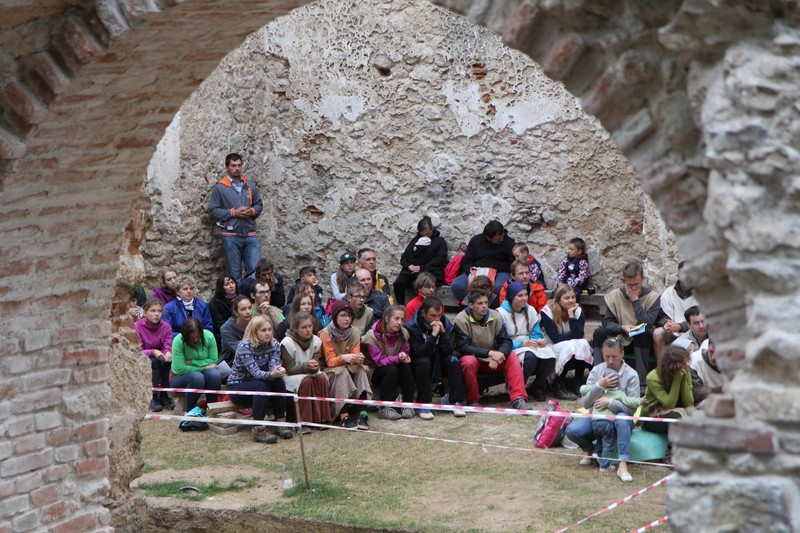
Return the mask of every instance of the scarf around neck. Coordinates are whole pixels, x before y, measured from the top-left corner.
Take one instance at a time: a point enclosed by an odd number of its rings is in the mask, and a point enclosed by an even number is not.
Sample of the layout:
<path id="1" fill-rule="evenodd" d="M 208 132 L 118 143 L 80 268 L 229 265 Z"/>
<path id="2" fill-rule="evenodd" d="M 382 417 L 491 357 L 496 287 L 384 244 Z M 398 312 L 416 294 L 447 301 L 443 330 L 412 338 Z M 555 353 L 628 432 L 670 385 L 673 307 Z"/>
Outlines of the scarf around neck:
<path id="1" fill-rule="evenodd" d="M 287 337 L 291 338 L 300 349 L 304 351 L 308 350 L 313 340 L 313 336 L 306 340 L 301 340 L 293 330 L 289 329 L 287 332 Z"/>

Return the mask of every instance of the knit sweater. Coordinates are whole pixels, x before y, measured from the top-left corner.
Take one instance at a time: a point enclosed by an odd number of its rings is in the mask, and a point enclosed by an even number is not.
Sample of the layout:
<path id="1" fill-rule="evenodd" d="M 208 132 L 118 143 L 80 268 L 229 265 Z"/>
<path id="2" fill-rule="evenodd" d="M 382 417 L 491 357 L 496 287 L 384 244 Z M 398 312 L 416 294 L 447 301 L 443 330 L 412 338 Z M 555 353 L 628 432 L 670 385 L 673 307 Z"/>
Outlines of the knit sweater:
<path id="1" fill-rule="evenodd" d="M 498 311 L 490 309 L 487 314 L 480 321 L 476 320 L 469 309 L 465 309 L 454 318 L 454 325 L 465 334 L 456 336 L 456 350 L 462 355 L 470 354 L 483 359 L 489 358 L 489 351 L 497 350 L 503 353 L 507 358 L 512 349 L 512 341 L 503 324 L 503 320 Z"/>
<path id="2" fill-rule="evenodd" d="M 236 351 L 230 374 L 227 381 L 228 385 L 253 380 L 271 380 L 270 373 L 281 364 L 281 351 L 279 343 L 274 339 L 269 343 L 263 343 L 255 348 L 249 340 L 242 341 Z"/>
<path id="3" fill-rule="evenodd" d="M 652 370 L 647 376 L 646 380 L 647 384 L 647 390 L 645 396 L 648 414 L 659 409 L 673 409 L 677 407 L 692 407 L 694 404 L 694 400 L 691 375 L 688 369 L 684 368 L 674 377 L 669 392 L 665 389 L 656 370 Z"/>

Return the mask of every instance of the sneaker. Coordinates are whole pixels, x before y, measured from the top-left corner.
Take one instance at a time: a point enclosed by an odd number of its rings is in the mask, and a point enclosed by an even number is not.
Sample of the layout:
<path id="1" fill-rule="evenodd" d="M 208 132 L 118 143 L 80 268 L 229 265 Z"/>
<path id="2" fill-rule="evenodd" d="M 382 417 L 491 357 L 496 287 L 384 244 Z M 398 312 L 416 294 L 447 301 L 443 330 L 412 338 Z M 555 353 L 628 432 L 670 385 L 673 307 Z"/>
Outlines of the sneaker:
<path id="1" fill-rule="evenodd" d="M 350 430 L 354 430 L 357 428 L 357 424 L 350 416 L 346 416 L 342 419 L 341 424 L 343 428 Z"/>
<path id="2" fill-rule="evenodd" d="M 434 414 L 428 409 L 423 409 L 419 410 L 419 417 L 424 420 L 433 420 L 434 418 Z"/>
<path id="3" fill-rule="evenodd" d="M 553 393 L 554 397 L 558 400 L 573 401 L 577 399 L 576 395 L 567 390 L 563 382 L 559 381 L 555 381 L 552 386 Z"/>
<path id="4" fill-rule="evenodd" d="M 519 397 L 513 401 L 512 404 L 512 408 L 515 409 L 528 409 L 528 405 L 526 400 L 522 397 Z"/>
<path id="5" fill-rule="evenodd" d="M 165 410 L 174 410 L 176 406 L 174 402 L 168 395 L 164 394 L 159 399 L 159 401 L 162 406 Z"/>
<path id="6" fill-rule="evenodd" d="M 382 407 L 379 411 L 378 418 L 383 419 L 394 421 L 400 420 L 402 418 L 401 414 L 394 409 L 389 407 Z"/>
<path id="7" fill-rule="evenodd" d="M 401 412 L 401 417 L 404 419 L 411 419 L 414 417 L 414 413 L 413 409 L 409 408 L 403 408 Z"/>
<path id="8" fill-rule="evenodd" d="M 609 474 L 614 472 L 615 471 L 615 467 L 614 465 L 610 465 L 604 468 L 600 466 L 599 471 L 601 474 Z"/>
<path id="9" fill-rule="evenodd" d="M 370 430 L 369 426 L 368 415 L 366 411 L 361 411 L 358 417 L 357 422 L 357 429 L 362 430 Z"/>
<path id="10" fill-rule="evenodd" d="M 452 411 L 454 417 L 466 417 L 466 411 L 456 409 Z M 462 402 L 457 402 L 453 405 L 460 407 L 464 407 Z"/>
<path id="11" fill-rule="evenodd" d="M 160 412 L 163 410 L 163 406 L 157 398 L 153 398 L 149 406 L 149 410 L 153 412 Z"/>
<path id="12" fill-rule="evenodd" d="M 278 442 L 278 435 L 272 432 L 271 428 L 264 426 L 257 426 L 252 428 L 251 433 L 253 440 L 257 442 L 262 443 L 273 444 Z"/>
<path id="13" fill-rule="evenodd" d="M 299 433 L 303 435 L 307 435 L 311 434 L 312 431 L 311 431 L 310 427 L 305 426 L 301 426 L 298 430 Z M 290 432 L 292 431 L 287 428 L 286 429 L 287 432 L 292 433 Z M 283 437 L 286 438 L 292 438 L 290 437 Z"/>
<path id="14" fill-rule="evenodd" d="M 597 454 L 593 454 L 591 455 L 587 455 L 581 458 L 580 462 L 579 463 L 580 466 L 591 466 L 597 458 Z"/>

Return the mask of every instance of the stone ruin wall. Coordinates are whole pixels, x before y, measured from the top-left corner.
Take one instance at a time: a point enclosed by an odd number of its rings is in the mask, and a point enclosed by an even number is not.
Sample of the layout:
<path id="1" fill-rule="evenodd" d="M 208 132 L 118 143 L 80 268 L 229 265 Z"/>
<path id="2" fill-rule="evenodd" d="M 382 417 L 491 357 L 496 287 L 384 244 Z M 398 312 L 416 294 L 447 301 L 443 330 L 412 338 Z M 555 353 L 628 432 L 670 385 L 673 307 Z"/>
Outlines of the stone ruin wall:
<path id="1" fill-rule="evenodd" d="M 636 173 L 597 121 L 582 112 L 579 102 L 527 57 L 504 46 L 496 35 L 431 6 L 390 7 L 353 2 L 323 2 L 302 8 L 250 36 L 240 48 L 232 52 L 184 105 L 162 139 L 148 171 L 147 192 L 152 201 L 152 224 L 142 246 L 147 287 L 156 286 L 161 266 L 168 265 L 193 275 L 206 298 L 213 292 L 213 281 L 224 267 L 219 240 L 205 211 L 211 186 L 224 170 L 223 158 L 230 150 L 244 154 L 246 175 L 259 185 L 266 206 L 259 220 L 262 255 L 272 258 L 289 283 L 304 264 L 318 265 L 326 289 L 340 253 L 369 245 L 379 253 L 379 268 L 392 279 L 399 271 L 399 257 L 422 215 L 431 214 L 453 252 L 494 217 L 502 221 L 517 241 L 526 242 L 542 263 L 550 288 L 570 237 L 580 236 L 586 239 L 596 286 L 605 292 L 616 284 L 622 264 L 630 258 L 644 262 L 651 284 L 659 290 L 674 279 L 678 255 L 674 241 L 640 186 Z"/>

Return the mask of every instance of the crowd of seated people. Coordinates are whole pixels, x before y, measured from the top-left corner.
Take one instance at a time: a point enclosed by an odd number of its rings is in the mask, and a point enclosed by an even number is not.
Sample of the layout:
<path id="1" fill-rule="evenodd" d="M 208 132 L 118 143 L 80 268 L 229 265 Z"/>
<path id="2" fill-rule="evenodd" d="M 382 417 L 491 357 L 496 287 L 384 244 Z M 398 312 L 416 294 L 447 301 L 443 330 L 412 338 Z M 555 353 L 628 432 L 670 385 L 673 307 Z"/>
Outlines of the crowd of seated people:
<path id="1" fill-rule="evenodd" d="M 586 316 L 577 299 L 588 286 L 591 273 L 585 243 L 580 237 L 570 240 L 554 281 L 552 298 L 548 298 L 543 267 L 526 246 L 514 240 L 499 221 L 492 221 L 469 241 L 451 289 L 464 306 L 450 321 L 435 291 L 442 285 L 447 264 L 447 243 L 428 217 L 423 218 L 402 256 L 398 278 L 392 283 L 377 269 L 377 254 L 371 247 L 341 254 L 326 293 L 313 264 L 301 268 L 294 283 L 287 289 L 272 262 L 262 258 L 240 286 L 227 272 L 217 278 L 213 299 L 207 304 L 195 296 L 195 280 L 166 267 L 151 299 L 133 313 L 145 356 L 151 358 L 152 385 L 219 390 L 226 381 L 229 390 L 294 392 L 301 396 L 380 400 L 431 403 L 436 389 L 457 418 L 467 414 L 458 407 L 480 404 L 483 375 L 505 380 L 512 408 L 527 409 L 529 400 L 544 402 L 548 395 L 566 401 L 579 399 L 583 407 L 602 414 L 632 413 L 641 404 L 646 412 L 671 417 L 686 416 L 699 402 L 701 383 L 708 381 L 704 394 L 721 391 L 725 384 L 717 366 L 704 317 L 682 278 L 660 295 L 646 286 L 642 266 L 632 261 L 623 267 L 620 286 L 604 294 L 605 315 L 589 341 L 585 331 Z M 231 399 L 263 421 L 271 407 L 275 419 L 302 422 L 317 427 L 336 423 L 347 429 L 369 429 L 368 409 L 344 402 L 299 401 L 297 406 L 283 398 L 236 396 Z M 599 470 L 608 471 L 607 456 L 616 444 L 620 462 L 616 473 L 622 481 L 630 481 L 627 463 L 631 424 L 581 419 L 570 424 L 567 435 L 588 453 L 581 464 L 593 464 L 592 455 L 600 453 Z M 378 417 L 390 421 L 414 418 L 435 419 L 430 409 L 380 407 Z M 253 429 L 253 440 L 270 443 L 292 436 L 287 430 Z M 149 409 L 153 411 L 175 408 L 168 394 L 155 392 Z M 199 394 L 186 392 L 184 406 L 187 411 L 197 404 Z M 663 424 L 649 429 L 664 432 Z"/>

